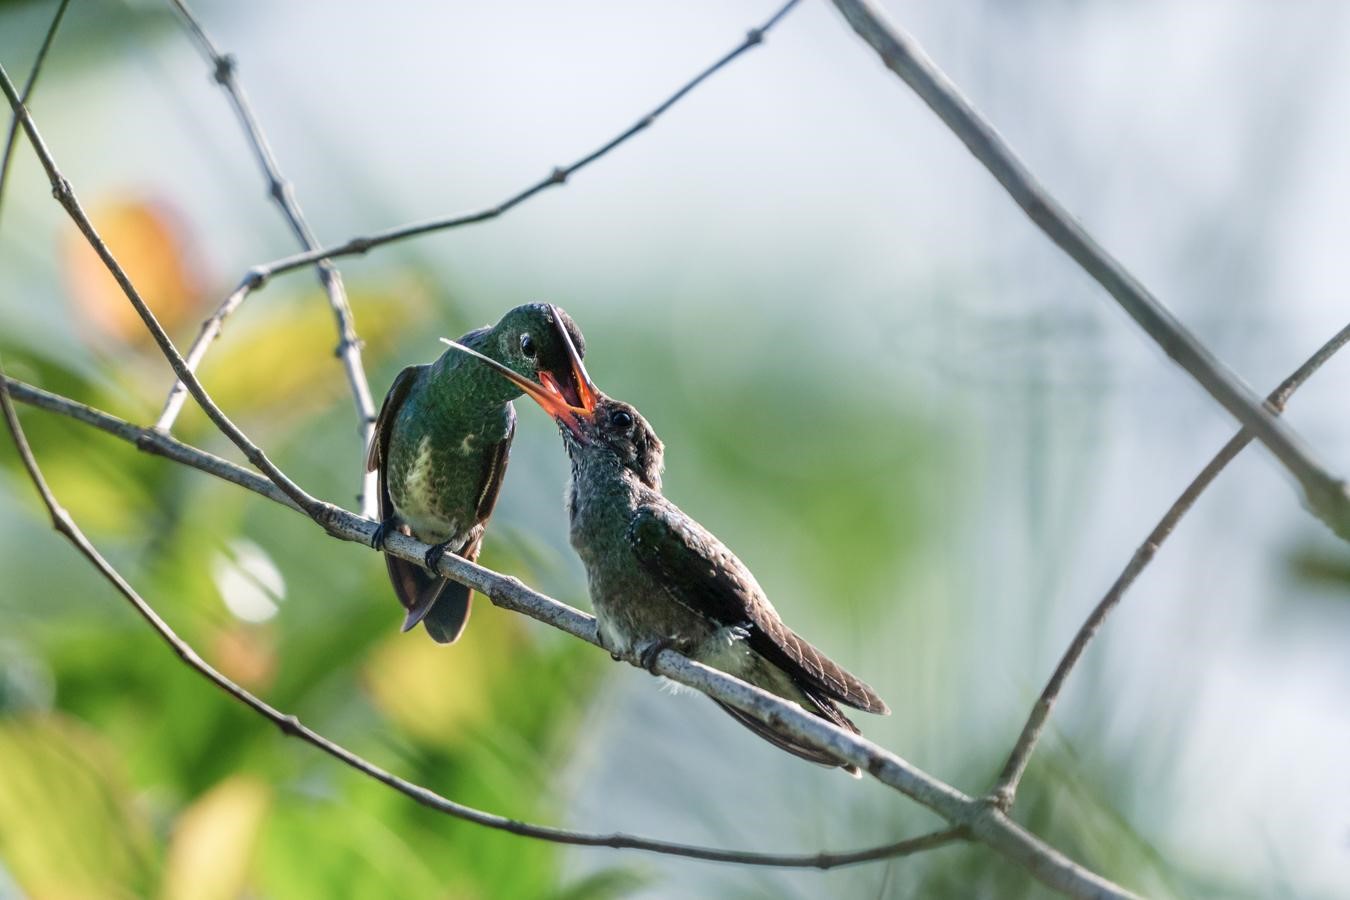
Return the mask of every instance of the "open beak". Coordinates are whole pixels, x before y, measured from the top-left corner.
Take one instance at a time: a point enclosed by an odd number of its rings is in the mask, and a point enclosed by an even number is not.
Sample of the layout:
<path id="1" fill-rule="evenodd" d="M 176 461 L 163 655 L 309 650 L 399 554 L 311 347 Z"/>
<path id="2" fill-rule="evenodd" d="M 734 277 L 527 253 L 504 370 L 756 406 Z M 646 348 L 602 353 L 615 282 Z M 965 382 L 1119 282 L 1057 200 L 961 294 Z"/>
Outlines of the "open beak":
<path id="1" fill-rule="evenodd" d="M 469 347 L 447 338 L 439 339 L 445 344 L 477 359 L 496 371 L 519 388 L 541 406 L 545 412 L 567 427 L 581 440 L 586 440 L 578 420 L 582 416 L 591 416 L 594 412 L 596 389 L 581 363 L 580 359 L 563 329 L 563 336 L 573 368 L 572 374 L 580 402 L 576 405 L 571 404 L 560 388 L 557 379 L 545 372 L 541 372 L 541 384 L 532 381 L 499 362 Z"/>
<path id="2" fill-rule="evenodd" d="M 567 354 L 567 370 L 555 373 L 547 370 L 539 371 L 539 380 L 547 388 L 561 394 L 570 406 L 592 413 L 596 404 L 597 390 L 586 371 L 579 352 L 571 340 L 570 334 L 564 324 L 564 316 L 556 306 L 549 304 L 553 322 Z"/>

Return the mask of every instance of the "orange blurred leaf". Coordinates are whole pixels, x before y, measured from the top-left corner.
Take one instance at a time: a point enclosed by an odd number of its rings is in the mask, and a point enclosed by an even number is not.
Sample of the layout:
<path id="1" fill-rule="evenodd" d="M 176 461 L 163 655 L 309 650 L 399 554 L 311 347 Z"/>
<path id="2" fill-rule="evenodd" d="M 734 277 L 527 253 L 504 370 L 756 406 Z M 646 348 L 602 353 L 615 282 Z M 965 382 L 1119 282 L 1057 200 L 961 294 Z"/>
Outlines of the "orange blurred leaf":
<path id="1" fill-rule="evenodd" d="M 95 202 L 90 209 L 91 220 L 144 299 L 164 327 L 171 331 L 199 309 L 203 295 L 203 279 L 185 221 L 165 204 L 141 198 L 129 197 Z M 88 333 L 126 343 L 144 344 L 150 336 L 116 282 L 82 234 L 72 226 L 63 235 L 62 256 L 76 312 Z"/>

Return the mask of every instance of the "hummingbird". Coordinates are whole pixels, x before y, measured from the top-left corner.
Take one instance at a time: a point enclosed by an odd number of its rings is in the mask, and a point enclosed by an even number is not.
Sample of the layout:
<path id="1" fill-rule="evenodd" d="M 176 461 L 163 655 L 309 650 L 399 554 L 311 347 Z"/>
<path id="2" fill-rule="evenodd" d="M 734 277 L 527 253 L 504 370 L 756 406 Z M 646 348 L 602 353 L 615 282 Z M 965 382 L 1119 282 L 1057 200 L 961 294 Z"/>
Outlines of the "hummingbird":
<path id="1" fill-rule="evenodd" d="M 453 643 L 462 632 L 470 612 L 471 589 L 433 573 L 441 556 L 448 552 L 476 561 L 503 480 L 517 419 L 511 401 L 522 392 L 475 358 L 447 350 L 433 363 L 405 367 L 394 380 L 381 406 L 367 458 L 367 470 L 378 470 L 380 526 L 371 543 L 380 550 L 389 531 L 397 531 L 433 545 L 424 558 L 425 568 L 386 554 L 386 566 L 394 591 L 407 613 L 401 630 L 406 632 L 421 622 L 430 636 L 439 643 Z M 535 388 L 580 403 L 571 359 L 585 348 L 582 334 L 568 314 L 552 304 L 531 303 L 509 310 L 496 325 L 471 331 L 459 341 Z"/>
<path id="2" fill-rule="evenodd" d="M 488 361 L 494 369 L 533 399 L 557 421 L 571 462 L 571 477 L 566 496 L 571 542 L 586 567 L 600 642 L 615 658 L 628 658 L 650 670 L 661 650 L 671 648 L 795 703 L 810 713 L 856 734 L 859 728 L 839 709 L 841 704 L 872 713 L 889 714 L 888 707 L 872 688 L 824 655 L 785 624 L 748 568 L 716 537 L 662 494 L 664 444 L 634 406 L 609 397 L 593 385 L 574 346 L 568 352 L 578 402 L 547 385 L 541 388 L 507 367 Z M 785 751 L 818 764 L 840 767 L 858 777 L 858 768 L 825 752 L 801 744 L 735 708 L 718 703 L 740 723 Z M 471 347 L 458 346 L 464 354 L 479 356 Z"/>

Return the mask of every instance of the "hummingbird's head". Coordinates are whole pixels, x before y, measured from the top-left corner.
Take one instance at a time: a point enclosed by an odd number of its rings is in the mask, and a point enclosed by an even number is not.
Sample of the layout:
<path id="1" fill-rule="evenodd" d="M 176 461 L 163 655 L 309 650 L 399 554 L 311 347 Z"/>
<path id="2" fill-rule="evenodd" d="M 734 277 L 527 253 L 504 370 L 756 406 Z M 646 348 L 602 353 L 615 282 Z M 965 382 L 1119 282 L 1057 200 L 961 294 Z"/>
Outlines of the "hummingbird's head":
<path id="1" fill-rule="evenodd" d="M 570 454 L 574 459 L 592 454 L 604 454 L 635 475 L 645 484 L 656 490 L 660 490 L 660 476 L 663 466 L 663 444 L 643 417 L 630 405 L 606 396 L 594 385 L 582 362 L 580 354 L 566 329 L 561 327 L 558 331 L 569 366 L 563 378 L 543 377 L 536 383 L 510 367 L 464 344 L 442 338 L 444 343 L 489 365 L 542 407 L 560 426 Z M 568 383 L 574 388 L 575 402 L 563 389 Z"/>
<path id="2" fill-rule="evenodd" d="M 445 344 L 488 365 L 531 398 L 579 439 L 583 436 L 582 421 L 592 416 L 600 393 L 585 369 L 574 335 L 579 339 L 580 333 L 570 318 L 558 308 L 547 304 L 535 304 L 512 309 L 493 329 L 467 336 L 464 341 L 480 345 L 487 344 L 481 351 L 463 343 L 441 338 Z M 493 351 L 505 353 L 507 347 L 514 347 L 503 362 L 493 357 Z M 549 328 L 541 331 L 536 327 L 546 322 Z M 540 338 L 541 333 L 549 335 L 547 340 Z"/>
<path id="3" fill-rule="evenodd" d="M 621 467 L 631 472 L 650 488 L 660 491 L 663 466 L 663 443 L 642 415 L 631 405 L 599 393 L 591 415 L 577 417 L 579 429 L 564 429 L 563 434 L 570 454 L 604 453 L 613 456 Z"/>
<path id="4" fill-rule="evenodd" d="M 572 318 L 562 308 L 546 303 L 530 303 L 510 309 L 494 327 L 478 333 L 471 342 L 484 353 L 540 387 L 560 395 L 572 406 L 580 406 L 582 386 L 572 360 L 574 355 L 579 361 L 585 352 L 584 338 Z"/>

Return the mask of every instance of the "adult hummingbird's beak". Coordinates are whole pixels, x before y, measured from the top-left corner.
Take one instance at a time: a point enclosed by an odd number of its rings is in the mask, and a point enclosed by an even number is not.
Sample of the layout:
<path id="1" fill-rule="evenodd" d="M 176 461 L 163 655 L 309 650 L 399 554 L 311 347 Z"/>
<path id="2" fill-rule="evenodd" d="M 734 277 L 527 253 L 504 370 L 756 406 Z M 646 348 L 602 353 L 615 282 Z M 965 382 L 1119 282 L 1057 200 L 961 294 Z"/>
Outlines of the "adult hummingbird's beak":
<path id="1" fill-rule="evenodd" d="M 585 368 L 579 352 L 571 339 L 570 334 L 564 324 L 563 313 L 555 306 L 550 303 L 549 307 L 554 323 L 567 354 L 569 371 L 561 373 L 563 381 L 551 371 L 539 371 L 540 382 L 547 388 L 555 390 L 568 400 L 570 406 L 593 415 L 598 391 Z"/>
<path id="2" fill-rule="evenodd" d="M 584 437 L 577 420 L 579 416 L 590 416 L 594 409 L 594 387 L 570 344 L 567 340 L 574 367 L 578 373 L 576 384 L 583 386 L 578 392 L 583 398 L 583 405 L 590 398 L 589 407 L 571 405 L 558 387 L 556 380 L 549 376 L 542 386 L 521 375 L 503 364 L 473 349 L 455 341 L 442 337 L 441 341 L 451 347 L 477 359 L 503 376 L 536 402 L 551 416 L 560 423 L 566 425 L 580 440 Z M 541 373 L 542 380 L 546 373 Z"/>

